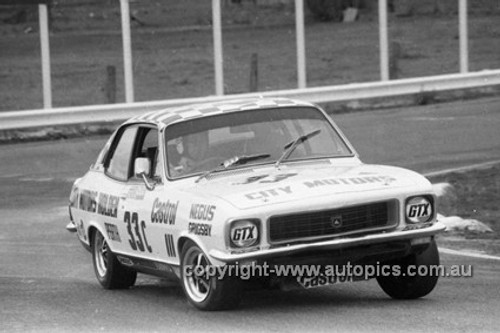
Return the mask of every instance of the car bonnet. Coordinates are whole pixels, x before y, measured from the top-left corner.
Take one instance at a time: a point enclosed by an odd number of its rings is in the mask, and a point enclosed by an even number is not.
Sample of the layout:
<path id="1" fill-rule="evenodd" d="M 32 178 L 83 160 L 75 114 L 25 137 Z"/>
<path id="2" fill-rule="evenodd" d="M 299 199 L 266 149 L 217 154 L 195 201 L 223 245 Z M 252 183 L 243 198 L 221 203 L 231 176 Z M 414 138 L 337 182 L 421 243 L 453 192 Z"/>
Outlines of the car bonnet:
<path id="1" fill-rule="evenodd" d="M 240 209 L 245 209 L 268 205 L 288 202 L 321 196 L 346 193 L 385 190 L 390 190 L 400 187 L 413 187 L 418 184 L 429 184 L 422 176 L 414 172 L 400 168 L 375 165 L 363 165 L 333 167 L 335 166 L 310 168 L 288 166 L 277 169 L 273 167 L 258 168 L 254 169 L 249 168 L 222 172 L 184 188 L 184 190 L 194 195 L 215 196 L 228 202 Z"/>

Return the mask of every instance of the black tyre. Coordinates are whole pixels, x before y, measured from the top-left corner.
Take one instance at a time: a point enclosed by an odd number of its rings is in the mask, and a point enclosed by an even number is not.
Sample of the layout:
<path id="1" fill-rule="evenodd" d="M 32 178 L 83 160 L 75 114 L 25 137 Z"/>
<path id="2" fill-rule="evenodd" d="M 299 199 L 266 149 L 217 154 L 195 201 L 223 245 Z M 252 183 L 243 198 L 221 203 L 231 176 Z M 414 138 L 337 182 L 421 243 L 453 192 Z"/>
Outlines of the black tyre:
<path id="1" fill-rule="evenodd" d="M 100 284 L 106 289 L 124 289 L 133 286 L 136 280 L 137 272 L 120 264 L 117 258 L 111 251 L 105 239 L 101 233 L 96 230 L 93 235 L 92 240 L 92 255 L 95 274 Z"/>
<path id="2" fill-rule="evenodd" d="M 182 287 L 186 296 L 191 304 L 200 310 L 211 311 L 233 309 L 237 307 L 241 299 L 241 281 L 236 277 L 224 277 L 222 280 L 215 276 L 208 277 L 206 276 L 199 276 L 195 273 L 205 271 L 207 266 L 212 265 L 204 252 L 192 241 L 187 241 L 184 245 L 181 252 L 181 279 Z"/>
<path id="3" fill-rule="evenodd" d="M 395 299 L 416 299 L 427 295 L 433 290 L 437 283 L 438 279 L 437 274 L 424 274 L 426 275 L 417 274 L 413 276 L 409 276 L 406 274 L 408 266 L 413 265 L 418 268 L 420 266 L 427 266 L 427 269 L 421 269 L 428 272 L 430 266 L 439 265 L 439 255 L 436 243 L 434 239 L 429 246 L 422 252 L 417 254 L 413 254 L 404 258 L 386 263 L 390 265 L 399 265 L 401 274 L 386 276 L 381 276 L 377 277 L 377 281 L 386 294 Z M 414 270 L 412 267 L 413 272 L 418 273 L 418 269 Z"/>

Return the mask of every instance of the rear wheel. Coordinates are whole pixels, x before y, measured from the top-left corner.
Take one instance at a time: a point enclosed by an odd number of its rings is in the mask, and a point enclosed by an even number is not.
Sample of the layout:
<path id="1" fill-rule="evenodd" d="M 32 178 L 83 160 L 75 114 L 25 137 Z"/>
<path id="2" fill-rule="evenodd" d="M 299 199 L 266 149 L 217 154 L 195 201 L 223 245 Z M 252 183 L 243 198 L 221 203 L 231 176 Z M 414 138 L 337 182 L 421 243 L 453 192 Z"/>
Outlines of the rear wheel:
<path id="1" fill-rule="evenodd" d="M 235 308 L 239 303 L 241 299 L 241 281 L 235 277 L 224 277 L 220 279 L 216 276 L 206 276 L 198 273 L 206 272 L 207 267 L 211 265 L 210 261 L 203 251 L 192 241 L 187 241 L 184 245 L 181 252 L 181 277 L 183 289 L 190 303 L 200 310 L 212 311 L 217 310 L 225 310 Z"/>
<path id="2" fill-rule="evenodd" d="M 124 289 L 134 285 L 136 280 L 137 272 L 120 264 L 117 258 L 111 251 L 105 239 L 101 233 L 96 230 L 92 238 L 92 253 L 94 270 L 99 283 L 106 289 Z"/>
<path id="3" fill-rule="evenodd" d="M 386 294 L 395 299 L 416 299 L 427 295 L 433 290 L 437 283 L 438 279 L 437 274 L 430 274 L 430 266 L 439 265 L 439 255 L 436 243 L 433 239 L 431 243 L 423 252 L 417 254 L 413 254 L 404 258 L 385 263 L 393 266 L 393 274 L 399 267 L 399 274 L 394 274 L 387 276 L 381 276 L 377 277 L 377 281 Z M 408 267 L 413 266 L 411 270 L 413 276 L 408 276 Z"/>

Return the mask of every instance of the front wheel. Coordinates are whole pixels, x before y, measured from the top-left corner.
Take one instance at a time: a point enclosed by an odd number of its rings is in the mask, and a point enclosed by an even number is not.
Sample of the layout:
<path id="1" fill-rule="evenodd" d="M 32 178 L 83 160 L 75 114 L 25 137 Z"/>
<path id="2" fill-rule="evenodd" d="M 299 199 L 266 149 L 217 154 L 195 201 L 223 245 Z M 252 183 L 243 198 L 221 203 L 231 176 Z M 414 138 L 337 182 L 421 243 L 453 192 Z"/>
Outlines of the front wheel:
<path id="1" fill-rule="evenodd" d="M 395 299 L 416 299 L 428 295 L 435 287 L 438 281 L 437 270 L 431 269 L 431 265 L 437 267 L 439 264 L 439 255 L 435 239 L 428 246 L 422 253 L 413 254 L 403 258 L 386 263 L 392 266 L 392 274 L 387 276 L 381 276 L 377 277 L 377 281 L 386 294 Z"/>
<path id="2" fill-rule="evenodd" d="M 217 276 L 208 276 L 202 273 L 208 271 L 207 269 L 211 264 L 208 258 L 202 250 L 193 241 L 187 241 L 184 245 L 181 252 L 181 277 L 183 290 L 190 303 L 199 309 L 209 311 L 233 309 L 238 305 L 241 299 L 241 281 L 235 277 L 222 277 L 221 279 Z"/>
<path id="3" fill-rule="evenodd" d="M 94 270 L 99 283 L 106 289 L 124 289 L 133 286 L 136 280 L 137 272 L 129 268 L 122 265 L 111 251 L 105 239 L 101 233 L 96 230 L 93 235 L 92 240 L 92 254 Z"/>

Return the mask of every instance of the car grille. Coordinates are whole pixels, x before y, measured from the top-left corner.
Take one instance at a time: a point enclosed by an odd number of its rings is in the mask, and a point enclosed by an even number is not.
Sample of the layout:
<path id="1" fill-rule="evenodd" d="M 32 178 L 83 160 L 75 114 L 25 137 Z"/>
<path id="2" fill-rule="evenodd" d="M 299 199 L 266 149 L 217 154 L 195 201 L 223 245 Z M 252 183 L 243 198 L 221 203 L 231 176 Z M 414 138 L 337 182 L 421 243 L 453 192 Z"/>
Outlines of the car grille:
<path id="1" fill-rule="evenodd" d="M 302 239 L 356 232 L 361 232 L 376 228 L 381 228 L 392 224 L 389 210 L 390 205 L 389 202 L 381 202 L 369 204 L 329 210 L 304 213 L 274 216 L 269 219 L 269 233 L 271 242 L 279 242 Z"/>

